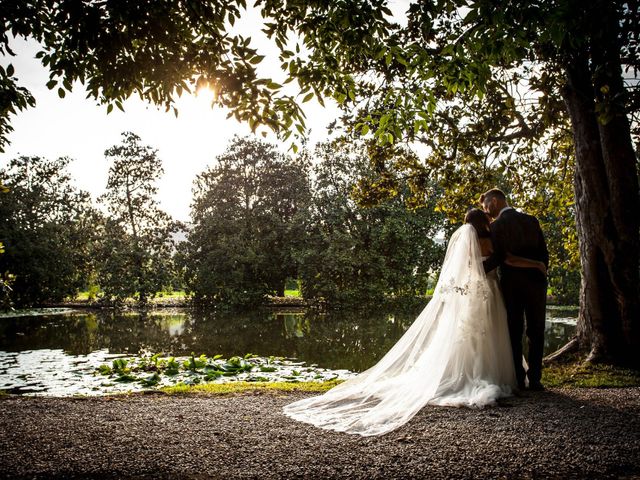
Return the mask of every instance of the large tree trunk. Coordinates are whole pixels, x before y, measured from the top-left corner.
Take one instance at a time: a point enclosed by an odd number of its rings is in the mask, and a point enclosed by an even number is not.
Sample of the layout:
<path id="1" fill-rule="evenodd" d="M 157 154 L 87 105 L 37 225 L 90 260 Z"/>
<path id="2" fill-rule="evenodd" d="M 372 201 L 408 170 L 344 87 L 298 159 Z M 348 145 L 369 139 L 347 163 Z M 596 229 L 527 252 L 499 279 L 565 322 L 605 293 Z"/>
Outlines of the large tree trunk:
<path id="1" fill-rule="evenodd" d="M 582 279 L 578 325 L 578 338 L 582 346 L 590 350 L 590 360 L 640 365 L 639 275 L 640 217 L 637 167 L 628 122 L 623 103 L 608 100 L 624 92 L 622 81 L 614 12 L 604 6 L 599 20 L 598 31 L 592 30 L 590 49 L 570 55 L 565 66 L 566 82 L 563 94 L 572 123 L 576 153 L 575 181 L 576 215 L 582 270 Z"/>

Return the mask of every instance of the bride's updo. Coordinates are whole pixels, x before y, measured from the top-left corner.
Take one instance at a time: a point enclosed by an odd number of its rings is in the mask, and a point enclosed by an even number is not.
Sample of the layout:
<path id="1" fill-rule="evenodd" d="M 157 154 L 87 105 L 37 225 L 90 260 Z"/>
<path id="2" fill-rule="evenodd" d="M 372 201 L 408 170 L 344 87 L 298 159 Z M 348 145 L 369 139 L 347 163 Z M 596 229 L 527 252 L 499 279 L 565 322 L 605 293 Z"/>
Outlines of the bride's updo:
<path id="1" fill-rule="evenodd" d="M 465 223 L 470 224 L 474 227 L 477 233 L 479 238 L 486 238 L 490 237 L 490 223 L 488 215 L 483 211 L 477 208 L 472 208 L 467 211 L 465 218 Z"/>

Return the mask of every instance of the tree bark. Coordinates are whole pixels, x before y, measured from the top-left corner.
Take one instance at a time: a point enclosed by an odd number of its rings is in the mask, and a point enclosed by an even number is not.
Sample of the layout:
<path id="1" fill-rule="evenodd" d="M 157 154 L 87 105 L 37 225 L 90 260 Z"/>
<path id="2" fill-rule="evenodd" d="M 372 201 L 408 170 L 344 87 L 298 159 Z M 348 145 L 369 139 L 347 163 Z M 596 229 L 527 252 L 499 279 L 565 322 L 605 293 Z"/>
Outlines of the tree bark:
<path id="1" fill-rule="evenodd" d="M 126 179 L 126 192 L 127 208 L 129 219 L 131 225 L 134 242 L 135 251 L 134 254 L 135 256 L 134 261 L 137 271 L 137 275 L 139 292 L 139 305 L 146 305 L 147 301 L 147 293 L 143 287 L 144 279 L 143 255 L 136 224 L 132 197 L 131 190 L 131 186 L 129 174 L 127 172 Z"/>
<path id="2" fill-rule="evenodd" d="M 599 18 L 597 24 L 599 35 L 592 36 L 592 72 L 599 111 L 603 112 L 603 120 L 598 123 L 602 148 L 604 165 L 607 176 L 611 207 L 611 220 L 616 237 L 611 254 L 608 258 L 614 299 L 620 312 L 620 325 L 616 325 L 614 334 L 622 334 L 623 347 L 634 354 L 640 346 L 640 272 L 639 268 L 640 254 L 640 204 L 637 163 L 630 131 L 630 127 L 623 99 L 626 95 L 620 58 L 619 29 L 620 21 L 612 1 L 601 1 L 604 14 Z"/>
<path id="3" fill-rule="evenodd" d="M 628 120 L 623 103 L 608 100 L 624 93 L 614 15 L 604 6 L 597 32 L 591 31 L 591 50 L 584 49 L 568 56 L 565 64 L 566 82 L 562 93 L 571 119 L 576 153 L 576 161 L 574 183 L 576 206 L 576 219 L 582 269 L 582 279 L 577 333 L 579 342 L 590 351 L 589 359 L 593 361 L 606 361 L 623 364 L 640 365 L 639 272 L 640 240 L 638 174 Z"/>

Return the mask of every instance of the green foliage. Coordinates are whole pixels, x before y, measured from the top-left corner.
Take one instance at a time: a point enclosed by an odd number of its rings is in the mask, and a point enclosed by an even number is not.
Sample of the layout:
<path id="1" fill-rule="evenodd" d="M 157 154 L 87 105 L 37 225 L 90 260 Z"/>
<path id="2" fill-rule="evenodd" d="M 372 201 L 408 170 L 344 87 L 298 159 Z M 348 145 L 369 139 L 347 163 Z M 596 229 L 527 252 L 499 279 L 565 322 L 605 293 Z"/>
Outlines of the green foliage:
<path id="1" fill-rule="evenodd" d="M 297 279 L 291 278 L 287 278 L 285 284 L 285 291 L 294 292 L 299 290 L 300 288 L 300 280 L 296 278 Z"/>
<path id="2" fill-rule="evenodd" d="M 0 194 L 0 240 L 4 246 L 4 252 L 0 257 L 0 272 L 6 272 L 3 277 L 11 283 L 10 290 L 2 288 L 16 306 L 32 305 L 45 301 L 59 301 L 68 296 L 73 296 L 83 286 L 91 268 L 92 238 L 98 216 L 91 204 L 89 194 L 75 188 L 67 171 L 70 160 L 66 158 L 51 160 L 38 157 L 20 157 L 10 161 L 6 169 L 0 171 L 1 182 L 9 188 L 8 192 Z"/>
<path id="3" fill-rule="evenodd" d="M 16 277 L 8 272 L 3 272 L 5 273 L 0 273 L 0 310 L 7 310 L 12 307 L 12 303 L 10 294 L 12 290 L 11 285 Z M 0 195 L 8 193 L 9 189 L 5 187 L 1 182 L 0 184 Z M 0 256 L 5 252 L 4 245 L 0 241 Z"/>
<path id="4" fill-rule="evenodd" d="M 160 377 L 158 373 L 157 372 L 152 374 L 148 377 L 141 380 L 140 381 L 141 384 L 146 387 L 154 387 L 159 384 L 160 378 Z"/>
<path id="5" fill-rule="evenodd" d="M 309 201 L 308 163 L 303 159 L 291 160 L 279 153 L 273 146 L 253 139 L 235 137 L 224 154 L 217 158 L 217 164 L 201 173 L 196 179 L 191 213 L 192 225 L 181 254 L 185 280 L 196 302 L 240 306 L 261 304 L 265 295 L 272 294 L 283 296 L 286 278 L 296 276 L 297 270 L 292 254 L 292 248 L 303 240 Z"/>
<path id="6" fill-rule="evenodd" d="M 15 115 L 19 111 L 35 106 L 35 99 L 31 93 L 25 88 L 18 85 L 18 80 L 15 75 L 15 69 L 10 63 L 6 68 L 0 65 L 0 153 L 3 153 L 8 142 L 8 136 L 13 130 L 9 120 L 11 115 Z M 3 39 L 0 39 L 0 53 L 4 58 L 6 54 L 12 53 L 8 47 L 6 40 L 6 33 L 3 33 Z"/>
<path id="7" fill-rule="evenodd" d="M 543 369 L 543 384 L 549 387 L 580 388 L 605 388 L 640 387 L 640 371 L 624 368 L 601 364 L 590 364 L 577 361 L 572 363 L 558 364 L 547 366 Z"/>
<path id="8" fill-rule="evenodd" d="M 127 359 L 122 359 L 120 358 L 118 359 L 113 360 L 112 365 L 112 369 L 115 373 L 120 374 L 130 373 L 130 370 L 128 367 L 129 360 Z"/>
<path id="9" fill-rule="evenodd" d="M 11 294 L 12 290 L 11 285 L 16 277 L 8 272 L 0 273 L 0 310 L 8 310 L 12 308 L 13 303 L 11 300 Z M 4 253 L 4 246 L 0 241 L 0 255 Z"/>
<path id="10" fill-rule="evenodd" d="M 368 160 L 364 146 L 352 144 L 344 139 L 319 146 L 313 155 L 304 150 L 296 160 L 287 160 L 266 144 L 253 140 L 236 138 L 218 161 L 218 165 L 198 176 L 192 208 L 192 225 L 181 256 L 185 279 L 196 301 L 236 306 L 260 304 L 266 294 L 283 295 L 287 279 L 300 278 L 300 291 L 305 298 L 322 300 L 337 304 L 380 301 L 386 296 L 405 296 L 424 295 L 429 285 L 430 278 L 439 267 L 444 251 L 443 246 L 432 239 L 445 227 L 445 216 L 433 212 L 439 192 L 434 186 L 401 181 L 393 183 L 395 197 L 377 206 L 367 206 L 359 192 L 367 182 L 376 180 L 376 174 Z M 415 156 L 404 150 L 397 150 L 397 162 L 416 162 Z M 409 210 L 405 204 L 420 194 L 423 202 Z M 311 172 L 314 182 L 309 181 L 309 166 L 311 159 L 316 165 Z"/>
<path id="11" fill-rule="evenodd" d="M 363 206 L 353 201 L 362 182 L 371 181 L 376 175 L 361 144 L 342 139 L 319 145 L 314 152 L 313 189 L 313 205 L 312 216 L 306 230 L 305 240 L 296 250 L 303 297 L 321 299 L 334 304 L 345 304 L 378 302 L 386 296 L 407 296 L 422 295 L 426 292 L 430 276 L 439 268 L 444 252 L 443 246 L 434 240 L 444 227 L 445 216 L 433 212 L 438 193 L 436 189 L 422 190 L 425 205 L 410 210 L 406 208 L 406 202 L 411 193 L 406 181 L 396 183 L 391 198 L 374 206 Z M 397 156 L 412 156 L 408 151 L 398 151 Z"/>
<path id="12" fill-rule="evenodd" d="M 38 56 L 52 75 L 47 85 L 63 96 L 76 80 L 83 83 L 89 95 L 112 109 L 134 93 L 169 110 L 180 93 L 208 84 L 217 89 L 216 104 L 230 108 L 230 115 L 247 122 L 254 131 L 266 127 L 279 132 L 283 139 L 304 133 L 304 118 L 299 105 L 311 99 L 333 98 L 343 109 L 346 132 L 361 135 L 383 151 L 411 141 L 425 144 L 429 151 L 427 161 L 394 164 L 394 154 L 372 155 L 378 179 L 367 182 L 361 193 L 370 199 L 394 198 L 393 185 L 400 172 L 414 193 L 408 200 L 411 205 L 422 203 L 419 185 L 437 184 L 444 190 L 436 207 L 458 223 L 466 206 L 474 204 L 479 192 L 497 185 L 509 190 L 515 206 L 527 207 L 544 221 L 552 255 L 551 281 L 556 294 L 572 298 L 576 277 L 576 238 L 573 226 L 573 194 L 560 187 L 573 176 L 570 122 L 563 101 L 569 71 L 582 62 L 589 77 L 594 116 L 577 122 L 608 124 L 618 116 L 630 116 L 636 143 L 640 132 L 636 118 L 640 108 L 640 91 L 634 81 L 624 83 L 622 76 L 633 77 L 639 66 L 640 17 L 635 4 L 618 0 L 521 2 L 451 0 L 438 2 L 406 2 L 407 22 L 396 22 L 386 0 L 326 2 L 262 0 L 253 2 L 263 21 L 263 31 L 278 49 L 284 80 L 261 77 L 258 66 L 265 58 L 253 46 L 257 40 L 243 37 L 231 28 L 244 12 L 246 1 L 208 2 L 142 0 L 138 2 L 39 2 L 30 0 L 3 4 L 4 35 L 0 38 L 1 51 L 9 53 L 7 31 L 18 37 L 33 37 L 44 45 Z M 9 66 L 0 76 L 2 91 L 0 146 L 6 141 L 7 115 L 34 103 L 29 93 L 18 85 Z M 623 176 L 638 176 L 636 170 L 616 172 L 609 183 L 613 188 L 625 182 Z M 215 297 L 221 286 L 213 283 L 200 290 Z M 253 272 L 243 272 L 246 281 L 257 282 Z M 626 215 L 635 216 L 637 199 Z M 250 301 L 241 290 L 237 302 Z M 561 224 L 556 235 L 554 222 Z"/>
<path id="13" fill-rule="evenodd" d="M 516 150 L 522 154 L 522 162 L 518 170 L 507 172 L 495 168 L 492 179 L 484 186 L 500 185 L 507 194 L 512 205 L 536 216 L 540 221 L 550 254 L 549 282 L 555 302 L 566 304 L 577 304 L 580 290 L 580 264 L 577 235 L 575 224 L 575 205 L 572 179 L 574 166 L 573 147 L 570 136 L 566 133 L 556 135 L 552 143 L 553 147 L 543 152 L 546 158 L 541 158 L 541 153 L 532 149 L 527 144 Z M 470 203 L 473 199 L 475 184 L 471 181 L 462 183 L 466 186 L 458 190 L 462 194 L 468 196 Z M 468 178 L 472 180 L 473 172 L 468 171 Z M 545 164 L 545 168 L 539 168 L 540 164 Z"/>
<path id="14" fill-rule="evenodd" d="M 129 297 L 136 297 L 140 304 L 146 304 L 148 300 L 172 282 L 175 276 L 172 256 L 175 249 L 172 236 L 180 227 L 169 215 L 159 209 L 155 196 L 157 189 L 155 183 L 163 173 L 161 161 L 157 156 L 157 152 L 150 147 L 141 144 L 141 139 L 133 133 L 124 132 L 122 143 L 107 150 L 104 154 L 111 163 L 106 192 L 100 199 L 107 207 L 108 215 L 101 226 L 97 253 L 96 280 L 103 292 L 103 298 L 108 301 L 122 302 Z"/>
<path id="15" fill-rule="evenodd" d="M 64 95 L 76 80 L 82 82 L 90 96 L 112 108 L 134 94 L 171 110 L 178 95 L 207 84 L 216 89 L 215 104 L 230 108 L 230 115 L 248 123 L 254 131 L 263 126 L 280 132 L 284 138 L 304 131 L 304 117 L 299 105 L 313 98 L 332 98 L 343 107 L 349 128 L 384 147 L 408 140 L 417 140 L 436 147 L 428 166 L 455 185 L 457 176 L 473 165 L 479 185 L 487 181 L 485 168 L 495 162 L 511 174 L 524 160 L 515 151 L 521 143 L 533 144 L 543 151 L 550 146 L 546 131 L 564 130 L 568 126 L 561 95 L 565 68 L 593 42 L 596 47 L 606 35 L 604 17 L 613 16 L 618 27 L 618 55 L 630 71 L 640 66 L 637 44 L 639 32 L 638 10 L 622 1 L 577 2 L 572 0 L 502 4 L 490 0 L 427 2 L 406 2 L 407 22 L 396 22 L 386 0 L 330 2 L 259 0 L 252 6 L 261 13 L 263 31 L 279 51 L 279 63 L 286 80 L 261 77 L 258 65 L 265 59 L 254 47 L 257 40 L 243 37 L 232 28 L 247 7 L 245 0 L 197 3 L 185 0 L 161 3 L 145 0 L 134 3 L 52 3 L 28 0 L 4 6 L 5 29 L 0 48 L 10 54 L 7 31 L 18 37 L 33 37 L 44 46 L 38 57 L 51 73 L 47 87 Z M 613 106 L 622 101 L 632 114 L 638 110 L 640 91 L 630 82 L 624 95 L 614 95 L 606 84 L 596 95 L 596 108 L 603 123 L 612 116 Z M 17 95 L 15 82 L 7 86 L 7 105 L 22 108 L 29 104 L 27 91 Z M 614 64 L 592 65 L 598 76 L 620 75 Z"/>
<path id="16" fill-rule="evenodd" d="M 169 375 L 177 375 L 179 371 L 180 364 L 176 361 L 174 357 L 170 357 L 166 362 L 166 366 L 165 373 Z"/>

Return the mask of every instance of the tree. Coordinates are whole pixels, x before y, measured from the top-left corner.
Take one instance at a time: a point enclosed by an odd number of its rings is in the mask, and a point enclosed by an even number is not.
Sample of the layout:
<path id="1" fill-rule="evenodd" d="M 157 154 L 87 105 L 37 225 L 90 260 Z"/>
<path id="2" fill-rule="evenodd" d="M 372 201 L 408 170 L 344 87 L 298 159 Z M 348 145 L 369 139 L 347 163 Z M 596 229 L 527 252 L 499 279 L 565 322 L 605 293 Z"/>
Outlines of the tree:
<path id="1" fill-rule="evenodd" d="M 278 152 L 274 146 L 254 139 L 235 137 L 224 153 L 217 158 L 217 164 L 200 174 L 195 181 L 194 198 L 191 211 L 192 223 L 184 253 L 185 275 L 188 287 L 194 292 L 197 301 L 240 306 L 260 304 L 266 294 L 283 296 L 286 278 L 297 276 L 297 265 L 292 256 L 293 249 L 303 238 L 310 196 L 308 172 L 309 166 L 305 158 L 290 159 Z"/>
<path id="2" fill-rule="evenodd" d="M 475 171 L 476 187 L 485 187 L 494 162 L 507 175 L 522 175 L 548 165 L 528 160 L 546 157 L 541 151 L 553 149 L 555 141 L 569 130 L 575 150 L 574 195 L 582 274 L 578 343 L 590 351 L 590 358 L 640 364 L 639 261 L 640 255 L 638 171 L 629 124 L 640 107 L 640 92 L 635 81 L 626 83 L 623 75 L 635 75 L 639 62 L 640 11 L 637 3 L 618 0 L 551 0 L 543 2 L 443 0 L 436 2 L 410 2 L 406 22 L 395 23 L 385 0 L 331 2 L 256 0 L 264 20 L 264 31 L 280 50 L 279 60 L 288 80 L 299 83 L 301 99 L 332 97 L 344 106 L 346 125 L 363 135 L 369 134 L 381 146 L 414 140 L 438 145 L 424 167 L 425 177 L 437 172 L 447 174 L 445 196 L 472 195 L 454 180 Z M 243 0 L 204 3 L 143 1 L 130 4 L 103 2 L 3 2 L 5 30 L 19 36 L 33 36 L 45 46 L 40 57 L 51 72 L 50 89 L 62 82 L 61 96 L 75 79 L 85 82 L 90 94 L 104 103 L 115 104 L 135 92 L 155 103 L 171 107 L 173 95 L 200 81 L 212 82 L 219 91 L 218 102 L 253 127 L 267 125 L 288 138 L 294 124 L 303 132 L 304 120 L 294 97 L 280 84 L 258 75 L 255 67 L 262 59 L 249 40 L 226 32 L 246 5 Z M 27 105 L 15 82 L 2 83 L 9 92 L 2 111 Z M 7 36 L 0 41 L 6 51 Z"/>
<path id="3" fill-rule="evenodd" d="M 550 149 L 563 135 L 564 126 L 570 124 L 575 150 L 574 191 L 582 274 L 581 305 L 577 341 L 590 349 L 590 360 L 606 359 L 639 364 L 640 337 L 638 263 L 639 254 L 638 173 L 628 119 L 637 109 L 637 92 L 623 83 L 623 60 L 626 72 L 634 73 L 638 63 L 636 45 L 640 15 L 635 4 L 607 1 L 581 2 L 567 0 L 524 5 L 520 2 L 497 3 L 489 1 L 466 2 L 416 3 L 410 7 L 408 28 L 390 28 L 396 35 L 380 50 L 385 62 L 367 63 L 373 51 L 364 52 L 360 57 L 363 67 L 359 70 L 375 80 L 362 82 L 359 87 L 369 94 L 370 104 L 355 119 L 354 129 L 376 128 L 375 135 L 379 144 L 416 135 L 428 126 L 430 136 L 442 132 L 439 142 L 451 153 L 447 157 L 438 152 L 430 158 L 434 166 L 456 161 L 454 172 L 469 170 L 465 163 L 481 171 L 487 160 L 508 155 L 510 147 L 523 149 L 519 158 L 507 160 L 508 174 L 540 165 L 540 161 L 527 166 L 527 160 L 535 159 L 542 146 Z M 359 54 L 347 46 L 334 55 L 355 65 L 352 57 Z M 345 42 L 337 34 L 335 44 L 324 45 L 327 51 Z M 411 88 L 420 93 L 406 99 Z"/>
<path id="4" fill-rule="evenodd" d="M 379 145 L 412 138 L 434 139 L 450 153 L 442 157 L 440 147 L 428 161 L 428 171 L 455 162 L 457 166 L 446 171 L 463 172 L 472 164 L 480 172 L 492 158 L 508 164 L 508 174 L 531 166 L 526 164 L 563 136 L 565 126 L 570 125 L 575 151 L 574 193 L 582 273 L 581 302 L 577 342 L 591 351 L 588 359 L 640 364 L 639 253 L 640 247 L 638 173 L 628 118 L 637 111 L 638 97 L 635 81 L 625 88 L 623 72 L 634 75 L 640 59 L 637 49 L 640 13 L 635 3 L 605 0 L 589 2 L 566 0 L 533 3 L 462 1 L 418 2 L 410 4 L 407 26 L 389 24 L 382 15 L 353 2 L 319 6 L 302 1 L 269 30 L 274 38 L 286 38 L 289 32 L 301 33 L 311 54 L 295 70 L 294 78 L 310 81 L 343 102 L 351 126 L 365 135 L 370 130 Z M 265 2 L 267 14 L 282 10 L 282 2 Z M 508 158 L 511 149 L 523 148 L 522 157 Z"/>
<path id="5" fill-rule="evenodd" d="M 108 213 L 101 232 L 99 261 L 97 271 L 97 280 L 107 299 L 121 301 L 128 297 L 136 297 L 142 305 L 171 282 L 174 270 L 172 256 L 175 249 L 172 236 L 179 226 L 169 215 L 159 209 L 155 196 L 157 192 L 156 181 L 164 174 L 161 162 L 153 148 L 141 144 L 141 138 L 130 132 L 124 132 L 122 143 L 105 150 L 105 156 L 111 163 L 105 194 L 98 201 L 105 203 Z"/>
<path id="6" fill-rule="evenodd" d="M 91 268 L 91 239 L 94 226 L 94 212 L 88 193 L 78 190 L 72 183 L 67 169 L 70 159 L 64 158 L 50 160 L 39 157 L 19 157 L 10 161 L 6 169 L 0 171 L 2 182 L 9 191 L 0 195 L 0 240 L 4 246 L 4 252 L 0 257 L 0 270 L 9 282 L 3 281 L 3 289 L 10 287 L 9 296 L 13 304 L 20 306 L 27 306 L 49 301 L 60 301 L 69 296 L 74 296 L 85 284 Z"/>
<path id="7" fill-rule="evenodd" d="M 313 189 L 313 209 L 304 242 L 300 243 L 295 254 L 299 261 L 303 296 L 308 299 L 321 298 L 332 304 L 363 304 L 370 305 L 391 297 L 412 297 L 426 294 L 429 281 L 441 264 L 444 254 L 444 246 L 434 240 L 444 227 L 445 216 L 434 212 L 438 191 L 431 187 L 426 204 L 411 210 L 405 205 L 410 192 L 406 181 L 399 184 L 394 196 L 372 206 L 360 206 L 353 201 L 353 191 L 368 181 L 376 180 L 377 176 L 369 161 L 364 145 L 343 138 L 318 145 L 314 152 Z M 409 151 L 399 151 L 396 155 L 416 159 Z"/>
<path id="8" fill-rule="evenodd" d="M 12 290 L 11 285 L 16 277 L 7 271 L 0 273 L 0 310 L 8 310 L 12 308 L 13 303 L 11 300 L 11 294 Z M 5 252 L 4 245 L 0 242 L 0 255 Z"/>
<path id="9" fill-rule="evenodd" d="M 10 294 L 12 290 L 11 285 L 15 277 L 7 271 L 4 272 L 0 272 L 0 309 L 7 310 L 11 308 L 12 306 L 11 298 Z M 4 185 L 0 184 L 0 195 L 7 193 L 9 190 Z M 0 255 L 5 252 L 4 246 L 0 241 Z"/>

